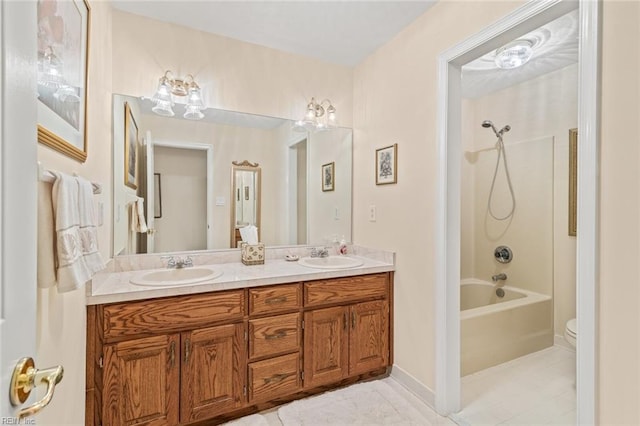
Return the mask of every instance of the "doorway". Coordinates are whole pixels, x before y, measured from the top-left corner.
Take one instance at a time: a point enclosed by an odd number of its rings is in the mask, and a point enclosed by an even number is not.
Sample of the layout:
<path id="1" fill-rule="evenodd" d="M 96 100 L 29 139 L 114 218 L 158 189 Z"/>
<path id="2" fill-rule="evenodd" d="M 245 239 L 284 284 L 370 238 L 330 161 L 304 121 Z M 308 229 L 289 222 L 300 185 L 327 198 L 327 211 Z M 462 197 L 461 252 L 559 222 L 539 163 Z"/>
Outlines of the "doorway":
<path id="1" fill-rule="evenodd" d="M 582 424 L 595 424 L 595 414 L 596 280 L 597 250 L 597 170 L 598 76 L 599 34 L 598 19 L 599 5 L 595 2 L 581 2 L 555 1 L 551 2 L 530 2 L 490 27 L 442 54 L 439 61 L 439 121 L 438 132 L 440 167 L 438 237 L 440 249 L 445 254 L 438 263 L 436 293 L 436 408 L 440 414 L 447 415 L 460 410 L 460 272 L 461 160 L 462 156 L 461 69 L 463 65 L 546 23 L 563 15 L 579 6 L 579 19 L 581 26 L 579 50 L 580 62 L 578 67 L 579 89 L 578 132 L 581 136 L 578 160 L 581 167 L 578 172 L 578 227 L 580 234 L 577 250 L 577 320 L 580 325 L 577 349 L 577 423 Z"/>

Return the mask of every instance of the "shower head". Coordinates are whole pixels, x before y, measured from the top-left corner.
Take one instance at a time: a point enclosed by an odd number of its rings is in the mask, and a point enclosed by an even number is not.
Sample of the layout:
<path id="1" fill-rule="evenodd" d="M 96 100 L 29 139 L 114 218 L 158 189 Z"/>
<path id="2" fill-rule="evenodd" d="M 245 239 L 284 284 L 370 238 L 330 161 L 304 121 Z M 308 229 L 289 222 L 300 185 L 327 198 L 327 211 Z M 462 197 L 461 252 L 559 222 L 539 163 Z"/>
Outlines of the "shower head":
<path id="1" fill-rule="evenodd" d="M 507 132 L 512 128 L 508 125 L 505 125 L 502 129 L 498 131 L 490 120 L 486 120 L 482 122 L 482 127 L 487 128 L 491 128 L 494 132 L 496 136 L 500 138 L 501 137 L 503 133 Z"/>

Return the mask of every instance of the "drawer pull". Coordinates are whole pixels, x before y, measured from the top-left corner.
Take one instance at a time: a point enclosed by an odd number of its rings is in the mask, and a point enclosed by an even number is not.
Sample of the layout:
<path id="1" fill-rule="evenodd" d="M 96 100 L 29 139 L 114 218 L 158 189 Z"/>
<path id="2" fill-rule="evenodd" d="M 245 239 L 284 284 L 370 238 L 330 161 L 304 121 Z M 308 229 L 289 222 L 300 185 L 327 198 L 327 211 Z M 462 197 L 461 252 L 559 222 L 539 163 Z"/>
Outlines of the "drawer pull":
<path id="1" fill-rule="evenodd" d="M 265 339 L 268 340 L 272 340 L 279 339 L 283 338 L 287 336 L 287 333 L 283 331 L 279 331 L 279 332 L 273 334 L 269 334 L 265 335 Z"/>
<path id="2" fill-rule="evenodd" d="M 276 374 L 270 377 L 265 378 L 263 379 L 265 384 L 276 383 L 283 381 L 286 378 L 296 373 L 282 373 L 280 374 Z"/>
<path id="3" fill-rule="evenodd" d="M 273 304 L 286 302 L 288 300 L 286 296 L 278 296 L 280 297 L 275 297 L 267 298 L 265 301 L 266 304 Z"/>

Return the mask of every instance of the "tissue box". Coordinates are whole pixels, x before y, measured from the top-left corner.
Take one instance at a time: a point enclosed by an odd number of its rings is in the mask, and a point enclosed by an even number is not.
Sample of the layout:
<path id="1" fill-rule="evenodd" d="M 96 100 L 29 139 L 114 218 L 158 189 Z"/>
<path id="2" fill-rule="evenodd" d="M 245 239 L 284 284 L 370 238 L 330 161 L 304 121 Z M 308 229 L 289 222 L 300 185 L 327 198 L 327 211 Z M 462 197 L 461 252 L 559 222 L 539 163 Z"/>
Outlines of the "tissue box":
<path id="1" fill-rule="evenodd" d="M 264 243 L 260 243 L 253 245 L 245 243 L 241 243 L 240 250 L 241 248 L 241 260 L 243 264 L 248 265 L 253 265 L 264 264 L 265 254 L 265 248 Z"/>

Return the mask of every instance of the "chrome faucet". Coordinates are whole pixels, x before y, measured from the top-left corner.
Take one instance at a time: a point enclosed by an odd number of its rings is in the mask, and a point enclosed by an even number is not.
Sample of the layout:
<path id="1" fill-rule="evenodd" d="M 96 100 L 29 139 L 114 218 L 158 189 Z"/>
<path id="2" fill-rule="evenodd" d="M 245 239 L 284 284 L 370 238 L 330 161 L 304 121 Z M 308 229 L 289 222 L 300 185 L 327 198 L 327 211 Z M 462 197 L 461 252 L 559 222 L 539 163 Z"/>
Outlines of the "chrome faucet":
<path id="1" fill-rule="evenodd" d="M 501 280 L 503 280 L 501 281 L 507 280 L 507 275 L 504 273 L 499 273 L 501 274 L 494 275 L 492 276 L 492 280 L 493 282 L 497 282 Z"/>
<path id="2" fill-rule="evenodd" d="M 311 250 L 311 257 L 314 258 L 320 257 L 321 258 L 328 257 L 329 255 L 328 248 L 326 247 L 322 247 L 318 248 L 314 246 Z"/>
<path id="3" fill-rule="evenodd" d="M 178 256 L 174 257 L 175 256 L 169 256 L 169 259 L 167 263 L 167 268 L 172 269 L 170 268 L 180 269 L 193 266 L 193 261 L 191 257 L 192 256 L 188 256 L 184 259 Z"/>

